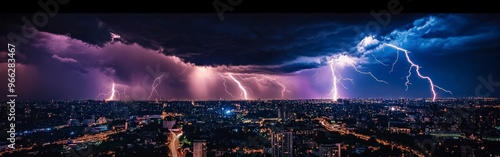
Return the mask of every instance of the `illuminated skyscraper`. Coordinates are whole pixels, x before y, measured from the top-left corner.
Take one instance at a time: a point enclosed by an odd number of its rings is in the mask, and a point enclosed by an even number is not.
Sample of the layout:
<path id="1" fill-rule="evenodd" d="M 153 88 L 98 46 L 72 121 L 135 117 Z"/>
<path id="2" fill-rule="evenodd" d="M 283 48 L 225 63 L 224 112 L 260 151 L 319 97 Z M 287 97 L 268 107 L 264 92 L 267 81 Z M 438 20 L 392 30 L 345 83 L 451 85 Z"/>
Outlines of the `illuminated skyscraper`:
<path id="1" fill-rule="evenodd" d="M 292 157 L 293 155 L 293 137 L 292 132 L 286 131 L 282 131 L 280 132 L 272 133 L 271 138 L 272 157 Z"/>
<path id="2" fill-rule="evenodd" d="M 193 157 L 206 157 L 207 152 L 206 141 L 204 140 L 195 140 L 193 144 Z"/>
<path id="3" fill-rule="evenodd" d="M 341 148 L 340 150 L 341 144 L 339 143 L 335 144 L 321 144 L 319 148 L 319 156 L 322 157 L 340 157 L 341 153 L 340 154 Z"/>
<path id="4" fill-rule="evenodd" d="M 321 144 L 319 148 L 319 156 L 322 157 L 334 157 L 335 155 L 335 149 L 336 151 L 335 145 L 331 144 Z"/>

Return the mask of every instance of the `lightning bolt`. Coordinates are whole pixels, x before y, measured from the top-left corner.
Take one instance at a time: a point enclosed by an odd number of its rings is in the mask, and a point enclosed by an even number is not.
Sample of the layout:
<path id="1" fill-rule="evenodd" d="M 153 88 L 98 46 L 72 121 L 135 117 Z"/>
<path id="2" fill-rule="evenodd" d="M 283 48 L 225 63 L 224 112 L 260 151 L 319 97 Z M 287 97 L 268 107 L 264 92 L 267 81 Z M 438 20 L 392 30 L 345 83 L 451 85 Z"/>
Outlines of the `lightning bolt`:
<path id="1" fill-rule="evenodd" d="M 435 85 L 433 86 L 443 91 L 451 94 L 452 95 L 453 95 L 451 91 L 445 89 L 437 85 Z"/>
<path id="2" fill-rule="evenodd" d="M 235 98 L 235 96 L 227 90 L 226 81 L 226 80 L 223 75 L 219 73 L 219 74 L 223 80 L 223 85 L 226 93 L 230 95 L 234 98 Z"/>
<path id="3" fill-rule="evenodd" d="M 153 94 L 154 91 L 158 97 L 159 96 L 158 91 L 156 89 L 159 84 L 161 84 L 161 80 L 164 75 L 163 74 L 155 78 L 151 86 L 152 88 L 149 96 L 148 99 L 152 99 L 151 98 Z"/>
<path id="4" fill-rule="evenodd" d="M 381 80 L 376 77 L 370 72 L 364 72 L 357 69 L 355 65 L 352 65 L 352 66 L 356 72 L 367 75 L 369 75 L 373 78 L 378 82 L 384 83 L 387 84 L 389 83 L 383 80 Z"/>
<path id="5" fill-rule="evenodd" d="M 124 98 L 127 98 L 128 96 L 126 93 L 126 89 L 124 85 L 123 88 L 123 95 L 125 95 Z M 121 93 L 120 96 L 121 98 Z"/>
<path id="6" fill-rule="evenodd" d="M 115 95 L 119 96 L 117 97 L 114 98 L 116 99 L 121 99 L 119 100 L 125 99 L 129 96 L 127 95 L 126 94 L 126 89 L 124 85 L 123 87 L 123 92 L 118 91 L 120 90 L 115 90 Z M 117 84 L 117 86 L 116 89 L 118 86 Z M 124 95 L 123 97 L 121 96 Z"/>
<path id="7" fill-rule="evenodd" d="M 119 39 L 122 37 L 119 35 L 114 33 L 110 33 L 112 41 L 112 42 L 116 40 L 114 39 Z"/>
<path id="8" fill-rule="evenodd" d="M 404 84 L 406 85 L 410 83 L 409 80 L 410 75 L 411 77 L 411 71 L 413 67 L 414 67 L 417 74 L 420 78 L 425 79 L 429 81 L 430 86 L 433 96 L 432 101 L 435 101 L 437 95 L 435 89 L 436 88 L 442 90 L 451 94 L 451 91 L 447 90 L 436 85 L 435 85 L 430 77 L 422 75 L 420 72 L 420 66 L 416 64 L 412 61 L 411 60 L 409 56 L 409 51 L 405 49 L 401 48 L 391 44 L 384 44 L 395 49 L 403 51 L 407 60 L 411 65 L 409 70 L 409 74 L 406 76 L 407 82 Z"/>
<path id="9" fill-rule="evenodd" d="M 399 50 L 397 50 L 396 54 L 396 58 L 392 65 L 391 69 L 389 73 L 392 73 L 395 65 L 397 63 L 399 56 Z"/>
<path id="10" fill-rule="evenodd" d="M 269 76 L 265 75 L 264 77 L 275 82 L 277 84 L 281 86 L 282 88 L 281 95 L 283 100 L 285 92 L 289 92 L 291 91 L 287 90 L 286 86 L 280 82 L 275 79 L 277 78 L 273 78 Z"/>
<path id="11" fill-rule="evenodd" d="M 247 92 L 240 82 L 231 75 L 233 74 L 228 74 L 231 79 L 237 83 L 240 89 L 241 89 L 244 96 L 245 100 L 248 100 Z"/>
<path id="12" fill-rule="evenodd" d="M 342 82 L 338 81 L 338 82 L 344 89 L 348 89 Z M 339 78 L 339 80 L 340 80 L 340 79 Z"/>
<path id="13" fill-rule="evenodd" d="M 317 68 L 315 74 L 312 76 L 315 77 L 319 75 L 319 69 L 321 68 Z"/>
<path id="14" fill-rule="evenodd" d="M 336 84 L 340 84 L 344 89 L 348 89 L 347 88 L 342 82 L 343 81 L 349 81 L 353 84 L 355 83 L 354 82 L 352 78 L 345 78 L 338 72 L 336 70 L 335 66 L 338 64 L 344 65 L 348 65 L 353 67 L 355 71 L 361 74 L 369 75 L 377 81 L 383 83 L 388 84 L 388 82 L 379 79 L 370 72 L 366 72 L 358 70 L 355 64 L 355 60 L 354 60 L 348 56 L 344 55 L 341 55 L 333 58 L 329 61 L 332 78 L 333 80 L 332 79 L 333 86 L 331 91 L 330 94 L 332 94 L 332 98 L 335 100 L 338 99 L 338 85 Z"/>
<path id="15" fill-rule="evenodd" d="M 270 75 L 257 75 L 259 76 L 255 76 L 243 78 L 240 75 L 239 78 L 243 80 L 247 80 L 251 79 L 252 80 L 256 80 L 258 82 L 269 81 L 274 86 L 276 84 L 280 86 L 282 90 L 281 91 L 281 98 L 285 99 L 284 98 L 285 96 L 285 92 L 290 92 L 284 84 L 280 82 L 274 77 L 268 76 Z"/>
<path id="16" fill-rule="evenodd" d="M 189 67 L 188 65 L 185 69 L 184 67 L 184 70 L 180 73 L 176 76 L 179 76 L 186 72 L 186 71 Z"/>
<path id="17" fill-rule="evenodd" d="M 335 72 L 339 77 L 338 81 L 339 79 L 338 83 L 343 86 L 344 89 L 349 89 L 340 81 L 350 81 L 353 85 L 354 83 L 352 78 L 343 78 L 341 74 L 337 72 Z M 315 77 L 319 75 L 319 70 L 321 69 L 317 68 L 315 74 L 312 76 Z"/>
<path id="18" fill-rule="evenodd" d="M 414 66 L 411 66 L 408 71 L 408 75 L 406 76 L 406 80 L 405 84 L 406 88 L 405 90 L 407 91 L 409 87 L 408 86 L 408 85 L 412 85 L 411 84 L 409 79 L 412 74 L 411 71 L 413 67 Z"/>
<path id="19" fill-rule="evenodd" d="M 106 100 L 114 100 L 115 92 L 116 91 L 115 88 L 115 84 L 113 81 L 112 85 L 111 94 L 109 98 Z"/>
<path id="20" fill-rule="evenodd" d="M 110 91 L 106 93 L 102 93 L 98 94 L 97 98 L 98 97 L 105 96 L 107 95 L 111 95 L 106 99 L 105 99 L 106 101 L 115 100 L 115 94 L 117 91 L 115 89 L 115 84 L 113 81 L 111 86 L 103 85 L 107 88 L 111 89 Z"/>
<path id="21" fill-rule="evenodd" d="M 281 96 L 282 94 L 282 100 L 284 97 L 284 93 L 287 92 L 291 92 L 287 90 L 285 85 L 279 82 L 275 82 L 278 84 L 282 87 Z"/>
<path id="22" fill-rule="evenodd" d="M 388 66 L 388 65 L 384 63 L 377 59 L 375 55 L 371 54 L 373 57 L 375 61 L 384 66 Z"/>
<path id="23" fill-rule="evenodd" d="M 354 80 L 351 78 L 344 78 L 340 73 L 336 71 L 337 75 L 339 76 L 338 83 L 343 86 L 344 89 L 349 89 L 340 81 L 349 81 L 353 84 L 354 84 Z"/>
<path id="24" fill-rule="evenodd" d="M 331 93 L 333 93 L 333 95 L 332 96 L 334 101 L 337 101 L 338 97 L 337 81 L 337 76 L 336 78 L 334 64 L 333 59 L 330 63 L 330 68 L 333 79 L 332 81 L 333 83 L 333 87 Z"/>

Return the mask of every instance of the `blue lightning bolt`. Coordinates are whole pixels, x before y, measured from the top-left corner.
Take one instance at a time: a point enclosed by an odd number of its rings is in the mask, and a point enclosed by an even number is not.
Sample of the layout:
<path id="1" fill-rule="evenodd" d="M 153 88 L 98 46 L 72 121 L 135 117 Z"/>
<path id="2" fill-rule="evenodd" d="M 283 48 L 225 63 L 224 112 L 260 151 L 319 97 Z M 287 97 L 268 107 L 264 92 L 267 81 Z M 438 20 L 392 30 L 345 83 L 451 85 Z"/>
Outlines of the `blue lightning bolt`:
<path id="1" fill-rule="evenodd" d="M 340 73 L 336 72 L 339 78 L 338 79 L 338 83 L 345 89 L 349 89 L 341 82 L 344 81 L 350 81 L 353 85 L 354 83 L 354 82 L 352 78 L 346 78 L 342 77 L 342 75 Z"/>
<path id="2" fill-rule="evenodd" d="M 384 83 L 387 84 L 389 83 L 383 80 L 381 80 L 379 79 L 370 72 L 364 72 L 357 69 L 355 65 L 352 65 L 355 71 L 362 74 L 369 75 L 373 78 L 378 82 Z"/>
<path id="3" fill-rule="evenodd" d="M 396 58 L 392 65 L 391 69 L 389 73 L 392 73 L 394 69 L 394 67 L 397 62 L 399 58 L 399 50 L 397 50 L 396 54 Z"/>
<path id="4" fill-rule="evenodd" d="M 336 84 L 340 84 L 344 89 L 348 89 L 347 88 L 341 81 L 349 81 L 354 84 L 354 82 L 352 78 L 344 78 L 340 73 L 336 71 L 336 67 L 335 69 L 336 64 L 347 65 L 352 66 L 355 71 L 361 74 L 368 75 L 370 75 L 375 81 L 383 83 L 388 84 L 388 82 L 379 79 L 370 72 L 359 71 L 355 64 L 355 60 L 352 58 L 344 54 L 340 54 L 342 55 L 335 56 L 329 61 L 331 74 L 332 76 L 332 82 L 333 86 L 331 91 L 330 94 L 332 94 L 332 98 L 335 100 L 338 99 L 338 85 Z M 316 76 L 316 75 L 317 74 L 313 75 Z"/>
<path id="5" fill-rule="evenodd" d="M 395 49 L 403 51 L 407 60 L 411 65 L 408 72 L 410 73 L 406 76 L 407 82 L 406 80 L 405 84 L 407 88 L 405 89 L 408 89 L 408 84 L 411 84 L 409 80 L 410 75 L 411 77 L 411 71 L 414 67 L 417 74 L 420 78 L 428 80 L 433 96 L 432 101 L 436 101 L 435 100 L 437 96 L 435 89 L 436 88 L 449 93 L 452 94 L 451 91 L 445 89 L 434 84 L 431 78 L 427 76 L 425 76 L 420 73 L 420 69 L 421 67 L 413 62 L 410 58 L 409 55 L 410 52 L 407 50 L 391 44 L 384 44 Z"/>
<path id="6" fill-rule="evenodd" d="M 375 55 L 371 54 L 375 61 L 384 66 L 388 66 L 388 65 L 384 63 L 377 59 Z"/>
<path id="7" fill-rule="evenodd" d="M 332 96 L 334 101 L 337 101 L 338 97 L 338 93 L 337 84 L 338 81 L 336 76 L 335 73 L 334 62 L 332 59 L 330 62 L 330 68 L 333 79 L 332 82 L 333 83 L 333 87 L 331 91 L 332 94 L 333 92 L 333 95 Z"/>

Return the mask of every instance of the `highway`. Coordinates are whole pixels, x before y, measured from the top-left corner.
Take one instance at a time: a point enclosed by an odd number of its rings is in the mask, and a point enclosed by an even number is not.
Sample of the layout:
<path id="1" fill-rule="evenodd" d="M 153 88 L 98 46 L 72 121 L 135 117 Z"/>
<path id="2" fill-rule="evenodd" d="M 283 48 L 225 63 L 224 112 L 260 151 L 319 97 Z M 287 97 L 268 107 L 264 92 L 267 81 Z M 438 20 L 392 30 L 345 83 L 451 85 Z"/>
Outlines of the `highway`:
<path id="1" fill-rule="evenodd" d="M 322 118 L 318 118 L 319 121 L 322 126 L 329 131 L 333 132 L 337 132 L 341 134 L 342 135 L 347 135 L 345 134 L 356 136 L 354 137 L 368 141 L 371 137 L 367 135 L 360 134 L 352 131 L 347 130 L 339 129 L 330 124 L 329 122 Z M 411 152 L 420 157 L 425 157 L 425 155 L 419 151 L 418 150 L 412 149 L 410 147 L 398 144 L 394 142 L 389 141 L 375 137 L 375 140 L 379 143 L 385 145 L 390 145 L 390 146 L 398 148 L 404 151 Z"/>
<path id="2" fill-rule="evenodd" d="M 96 134 L 89 135 L 85 135 L 81 137 L 78 137 L 70 140 L 75 141 L 77 141 L 74 143 L 83 143 L 93 141 L 103 140 L 107 140 L 109 135 L 115 134 L 118 133 L 126 131 L 124 130 L 109 130 L 111 131 L 107 131 Z M 1 156 L 6 153 L 12 153 L 18 151 L 32 150 L 35 145 L 31 145 L 33 146 L 25 147 L 18 147 L 15 149 L 10 149 L 0 152 L 0 156 Z M 52 144 L 67 144 L 67 143 L 69 139 L 63 139 L 61 140 L 56 141 L 49 143 Z"/>
<path id="3" fill-rule="evenodd" d="M 179 142 L 179 138 L 182 136 L 183 132 L 176 132 L 172 131 L 170 132 L 169 133 L 169 137 L 167 139 L 167 145 L 169 148 L 170 149 L 171 157 L 184 157 L 184 152 L 179 150 L 180 147 Z"/>

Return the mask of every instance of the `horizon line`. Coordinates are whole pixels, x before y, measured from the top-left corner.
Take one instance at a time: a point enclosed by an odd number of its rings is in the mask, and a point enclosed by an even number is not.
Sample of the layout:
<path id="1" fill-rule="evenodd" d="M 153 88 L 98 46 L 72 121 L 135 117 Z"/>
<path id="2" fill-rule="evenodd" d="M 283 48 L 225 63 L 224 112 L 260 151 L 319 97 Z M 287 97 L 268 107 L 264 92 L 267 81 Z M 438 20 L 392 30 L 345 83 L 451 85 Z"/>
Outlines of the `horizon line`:
<path id="1" fill-rule="evenodd" d="M 149 102 L 155 102 L 176 101 L 289 101 L 310 100 L 328 100 L 335 101 L 334 99 L 316 98 L 312 98 L 308 99 L 184 99 L 156 100 L 116 100 L 94 99 L 61 99 L 39 100 L 19 100 L 22 101 L 95 101 L 114 102 L 118 102 L 135 101 L 140 102 L 138 101 Z M 354 100 L 358 99 L 365 100 L 384 100 L 405 99 L 409 99 L 416 100 L 414 99 L 427 100 L 432 100 L 432 98 L 411 98 L 401 97 L 399 98 L 338 98 L 337 100 L 341 99 L 350 100 Z M 487 97 L 469 96 L 465 96 L 463 97 L 453 97 L 437 98 L 436 100 L 456 99 L 463 98 L 485 99 L 500 99 L 500 97 Z"/>

